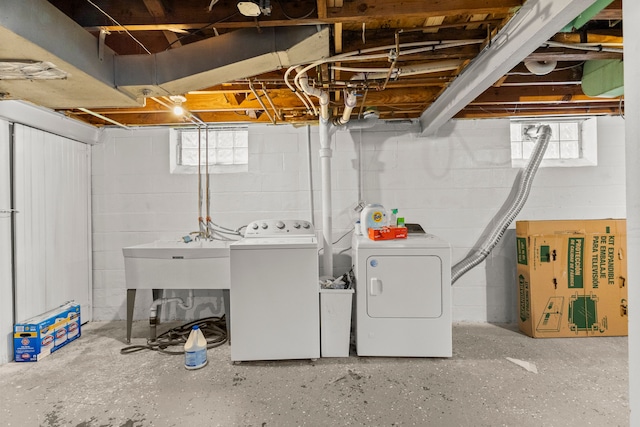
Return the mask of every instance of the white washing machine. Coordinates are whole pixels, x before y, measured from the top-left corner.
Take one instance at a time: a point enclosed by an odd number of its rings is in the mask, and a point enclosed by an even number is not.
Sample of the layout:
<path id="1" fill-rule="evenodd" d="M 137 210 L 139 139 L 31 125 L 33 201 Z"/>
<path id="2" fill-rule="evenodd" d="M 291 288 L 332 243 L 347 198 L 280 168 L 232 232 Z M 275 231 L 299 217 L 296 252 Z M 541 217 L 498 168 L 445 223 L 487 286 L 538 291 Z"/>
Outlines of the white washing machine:
<path id="1" fill-rule="evenodd" d="M 374 241 L 365 236 L 354 235 L 352 244 L 354 272 L 356 280 L 355 330 L 357 354 L 363 356 L 435 357 L 452 357 L 451 274 L 451 249 L 449 244 L 438 237 L 428 234 L 409 234 L 407 238 L 381 241 Z"/>
<path id="2" fill-rule="evenodd" d="M 230 245 L 230 295 L 231 361 L 299 359 L 315 359 L 320 357 L 319 288 L 318 243 L 312 223 L 301 220 L 260 220 L 248 225 L 243 239 Z"/>

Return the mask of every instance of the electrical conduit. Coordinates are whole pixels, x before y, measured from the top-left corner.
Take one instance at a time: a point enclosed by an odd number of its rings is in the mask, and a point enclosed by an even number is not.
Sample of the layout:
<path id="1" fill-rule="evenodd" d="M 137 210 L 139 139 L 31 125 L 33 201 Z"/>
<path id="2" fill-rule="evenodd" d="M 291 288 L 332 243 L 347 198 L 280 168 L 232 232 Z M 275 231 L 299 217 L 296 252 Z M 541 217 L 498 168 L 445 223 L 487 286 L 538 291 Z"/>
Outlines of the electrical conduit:
<path id="1" fill-rule="evenodd" d="M 521 176 L 518 191 L 514 201 L 502 216 L 483 245 L 474 253 L 462 260 L 452 267 L 451 277 L 452 285 L 463 275 L 483 261 L 489 254 L 503 236 L 509 226 L 516 217 L 526 202 L 536 173 L 539 166 L 546 151 L 551 134 L 551 128 L 547 125 L 542 125 L 538 130 L 538 137 L 536 142 L 536 146 L 524 171 Z"/>

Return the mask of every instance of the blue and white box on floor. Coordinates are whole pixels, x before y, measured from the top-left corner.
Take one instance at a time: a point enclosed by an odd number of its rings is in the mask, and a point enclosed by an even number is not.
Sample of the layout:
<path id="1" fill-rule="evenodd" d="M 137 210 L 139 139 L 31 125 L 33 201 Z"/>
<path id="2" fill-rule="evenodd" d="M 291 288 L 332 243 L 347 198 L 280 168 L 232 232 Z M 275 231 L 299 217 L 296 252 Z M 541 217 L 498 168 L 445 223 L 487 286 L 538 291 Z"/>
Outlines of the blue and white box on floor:
<path id="1" fill-rule="evenodd" d="M 19 362 L 35 362 L 40 360 L 81 336 L 81 311 L 80 304 L 69 302 L 59 307 L 14 325 L 14 361 Z"/>

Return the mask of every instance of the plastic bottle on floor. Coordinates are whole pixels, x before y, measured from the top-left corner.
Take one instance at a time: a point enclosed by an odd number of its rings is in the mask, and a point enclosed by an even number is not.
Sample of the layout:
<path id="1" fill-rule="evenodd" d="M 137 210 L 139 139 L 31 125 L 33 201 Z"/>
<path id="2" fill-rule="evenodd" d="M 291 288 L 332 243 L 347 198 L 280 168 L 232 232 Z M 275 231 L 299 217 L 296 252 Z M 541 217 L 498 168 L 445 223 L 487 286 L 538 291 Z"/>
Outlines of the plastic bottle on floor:
<path id="1" fill-rule="evenodd" d="M 207 342 L 205 337 L 198 325 L 194 325 L 186 342 L 184 347 L 185 357 L 185 368 L 190 370 L 202 368 L 207 364 Z"/>

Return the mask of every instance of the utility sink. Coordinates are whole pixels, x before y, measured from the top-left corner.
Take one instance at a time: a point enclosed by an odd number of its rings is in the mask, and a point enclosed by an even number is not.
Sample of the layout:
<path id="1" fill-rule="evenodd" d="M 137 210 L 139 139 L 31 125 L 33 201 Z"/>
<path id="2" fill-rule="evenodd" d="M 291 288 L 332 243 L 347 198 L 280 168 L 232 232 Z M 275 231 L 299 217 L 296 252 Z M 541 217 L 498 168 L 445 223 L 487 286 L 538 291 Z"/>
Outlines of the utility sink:
<path id="1" fill-rule="evenodd" d="M 176 241 L 157 241 L 145 244 L 123 248 L 123 253 L 125 260 L 126 289 L 229 289 L 230 283 L 229 242 L 223 241 L 197 240 L 187 243 Z"/>
<path id="2" fill-rule="evenodd" d="M 122 248 L 125 261 L 125 274 L 127 293 L 127 342 L 130 342 L 133 315 L 136 293 L 137 289 L 152 289 L 154 300 L 160 296 L 160 290 L 169 289 L 222 289 L 225 310 L 225 314 L 229 314 L 230 262 L 229 241 L 222 241 L 197 240 L 186 243 L 179 241 L 157 241 L 145 244 Z M 227 316 L 227 333 L 229 336 L 229 321 Z"/>

